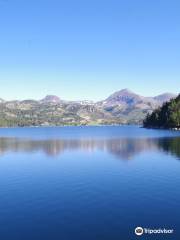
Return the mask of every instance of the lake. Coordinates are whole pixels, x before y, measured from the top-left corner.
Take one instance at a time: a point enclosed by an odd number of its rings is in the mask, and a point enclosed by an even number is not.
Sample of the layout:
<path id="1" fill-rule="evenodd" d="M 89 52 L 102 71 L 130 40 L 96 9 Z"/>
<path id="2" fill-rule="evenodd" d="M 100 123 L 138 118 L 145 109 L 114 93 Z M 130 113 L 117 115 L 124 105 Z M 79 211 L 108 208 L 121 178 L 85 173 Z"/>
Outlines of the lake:
<path id="1" fill-rule="evenodd" d="M 135 235 L 134 230 L 137 226 L 149 228 L 163 228 L 174 229 L 174 235 L 154 235 L 152 239 L 180 239 L 179 219 L 180 213 L 180 132 L 164 130 L 153 130 L 132 126 L 104 126 L 100 127 L 69 127 L 35 128 L 0 128 L 0 239 L 5 240 L 13 239 L 22 240 L 35 239 L 62 240 L 117 240 L 146 239 Z M 151 237 L 147 235 L 143 237 Z"/>

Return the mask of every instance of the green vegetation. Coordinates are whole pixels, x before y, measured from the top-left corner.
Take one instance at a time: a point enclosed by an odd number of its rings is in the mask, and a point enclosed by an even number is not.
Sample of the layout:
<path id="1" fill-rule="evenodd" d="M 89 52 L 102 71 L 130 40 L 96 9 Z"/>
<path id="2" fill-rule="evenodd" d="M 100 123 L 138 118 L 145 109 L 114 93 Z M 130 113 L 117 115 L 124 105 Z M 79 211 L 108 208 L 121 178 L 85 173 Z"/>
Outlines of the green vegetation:
<path id="1" fill-rule="evenodd" d="M 147 114 L 147 115 L 143 123 L 144 127 L 153 128 L 157 128 L 176 129 L 174 128 L 180 129 L 180 93 L 179 96 L 177 98 L 173 99 L 172 99 L 168 102 L 164 103 L 163 106 L 155 110 L 150 114 Z"/>
<path id="2" fill-rule="evenodd" d="M 36 101 L 32 101 L 16 101 L 6 102 L 0 103 L 0 127 L 14 127 L 37 126 L 66 126 L 89 125 L 117 124 L 123 123 L 119 117 L 115 117 L 110 114 L 100 107 L 92 105 L 84 105 L 77 103 L 43 103 Z"/>

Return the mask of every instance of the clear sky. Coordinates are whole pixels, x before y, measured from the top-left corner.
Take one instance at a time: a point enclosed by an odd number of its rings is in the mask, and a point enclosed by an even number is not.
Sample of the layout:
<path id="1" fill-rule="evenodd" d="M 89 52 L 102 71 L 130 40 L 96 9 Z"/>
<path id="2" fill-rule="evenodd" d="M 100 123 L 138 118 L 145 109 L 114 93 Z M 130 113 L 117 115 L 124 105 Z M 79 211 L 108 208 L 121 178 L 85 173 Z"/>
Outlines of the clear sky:
<path id="1" fill-rule="evenodd" d="M 180 0 L 152 0 L 148 1 L 142 0 L 34 0 L 27 1 L 23 0 L 0 0 L 0 97 L 7 99 L 19 99 L 32 98 L 39 99 L 48 94 L 54 94 L 64 99 L 72 100 L 83 99 L 101 100 L 105 98 L 112 93 L 123 88 L 128 88 L 142 95 L 149 96 L 165 92 L 180 93 Z"/>

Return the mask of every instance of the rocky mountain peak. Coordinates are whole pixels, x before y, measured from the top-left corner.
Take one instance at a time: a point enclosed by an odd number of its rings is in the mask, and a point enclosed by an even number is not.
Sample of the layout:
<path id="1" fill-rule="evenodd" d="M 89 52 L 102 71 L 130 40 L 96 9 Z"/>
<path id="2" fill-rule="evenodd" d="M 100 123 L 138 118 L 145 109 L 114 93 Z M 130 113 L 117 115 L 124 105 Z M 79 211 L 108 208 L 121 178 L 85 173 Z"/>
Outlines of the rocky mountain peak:
<path id="1" fill-rule="evenodd" d="M 123 105 L 126 104 L 131 105 L 136 103 L 140 101 L 141 101 L 141 96 L 138 95 L 134 93 L 128 89 L 123 89 L 119 91 L 118 91 L 111 95 L 106 100 L 107 103 L 113 105 L 119 104 Z"/>

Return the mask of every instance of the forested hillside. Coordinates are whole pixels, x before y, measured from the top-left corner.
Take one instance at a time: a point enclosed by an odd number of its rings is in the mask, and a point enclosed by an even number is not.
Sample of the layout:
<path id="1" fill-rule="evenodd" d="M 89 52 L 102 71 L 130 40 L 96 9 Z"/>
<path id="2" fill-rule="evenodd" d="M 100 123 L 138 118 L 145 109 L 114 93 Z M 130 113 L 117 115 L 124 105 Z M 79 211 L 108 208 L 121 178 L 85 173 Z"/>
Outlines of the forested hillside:
<path id="1" fill-rule="evenodd" d="M 172 99 L 168 102 L 164 103 L 162 107 L 160 107 L 152 112 L 151 114 L 147 114 L 147 116 L 144 121 L 144 127 L 157 128 L 168 128 L 166 129 L 175 128 L 180 129 L 180 93 L 179 96 L 177 98 L 173 99 Z"/>

